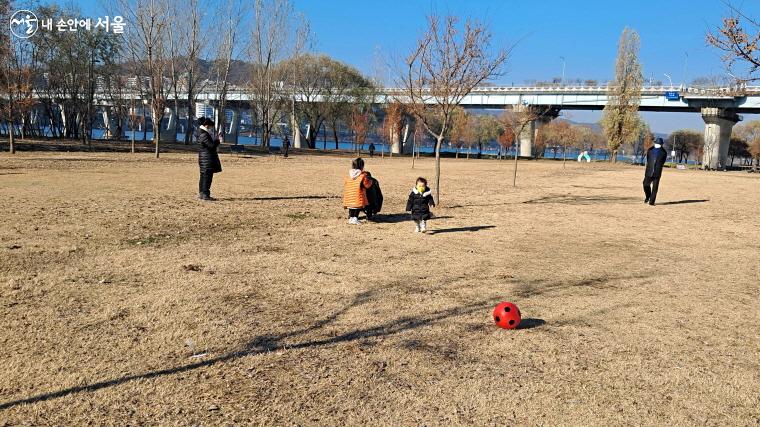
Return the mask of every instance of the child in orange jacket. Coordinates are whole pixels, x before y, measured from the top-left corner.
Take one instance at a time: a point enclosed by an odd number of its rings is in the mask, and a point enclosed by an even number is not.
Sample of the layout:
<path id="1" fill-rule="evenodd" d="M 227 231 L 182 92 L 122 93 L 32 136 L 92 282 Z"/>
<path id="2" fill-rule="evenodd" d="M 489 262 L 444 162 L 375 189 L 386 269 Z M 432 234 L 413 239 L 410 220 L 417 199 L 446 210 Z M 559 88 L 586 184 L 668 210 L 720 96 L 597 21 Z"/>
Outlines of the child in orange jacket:
<path id="1" fill-rule="evenodd" d="M 349 224 L 360 225 L 361 223 L 358 218 L 358 214 L 362 210 L 369 204 L 366 193 L 366 189 L 373 185 L 369 172 L 364 171 L 364 162 L 362 158 L 357 158 L 352 161 L 351 168 L 347 177 L 344 177 L 343 203 L 344 208 L 347 208 L 349 213 Z"/>

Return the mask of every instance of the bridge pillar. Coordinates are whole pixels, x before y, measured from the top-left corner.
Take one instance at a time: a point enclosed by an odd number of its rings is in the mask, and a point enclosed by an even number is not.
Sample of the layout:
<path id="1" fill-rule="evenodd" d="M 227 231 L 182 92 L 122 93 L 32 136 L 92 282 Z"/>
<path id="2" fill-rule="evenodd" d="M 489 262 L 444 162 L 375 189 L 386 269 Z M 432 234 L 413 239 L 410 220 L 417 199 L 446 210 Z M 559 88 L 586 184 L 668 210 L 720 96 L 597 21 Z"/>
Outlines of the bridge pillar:
<path id="1" fill-rule="evenodd" d="M 103 121 L 107 131 L 107 137 L 110 139 L 118 140 L 122 137 L 124 132 L 123 121 L 121 117 L 115 116 L 111 114 L 112 112 L 109 107 L 103 107 L 102 113 Z"/>
<path id="2" fill-rule="evenodd" d="M 533 153 L 533 145 L 536 132 L 536 121 L 532 120 L 525 125 L 522 130 L 521 134 L 519 136 L 519 147 L 520 153 L 518 154 L 522 157 L 532 157 Z"/>
<path id="3" fill-rule="evenodd" d="M 701 114 L 705 123 L 703 156 L 702 165 L 702 169 L 710 169 L 725 170 L 726 168 L 731 135 L 733 126 L 742 119 L 735 113 L 724 109 L 711 107 L 701 108 Z"/>
<path id="4" fill-rule="evenodd" d="M 160 142 L 176 143 L 177 134 L 177 114 L 173 109 L 169 108 L 165 108 L 164 113 L 164 117 L 161 118 L 158 124 L 161 128 Z"/>
<path id="5" fill-rule="evenodd" d="M 408 118 L 405 126 L 402 131 L 402 153 L 407 154 L 413 153 L 414 147 L 414 133 L 416 124 L 409 119 Z"/>
<path id="6" fill-rule="evenodd" d="M 226 118 L 223 111 L 222 113 L 218 107 L 213 107 L 213 114 L 214 128 L 218 130 L 219 129 L 224 129 L 223 123 Z M 221 127 L 220 123 L 222 123 Z"/>
<path id="7" fill-rule="evenodd" d="M 401 130 L 398 126 L 394 125 L 391 130 L 390 141 L 390 150 L 391 154 L 400 154 L 402 149 L 401 135 Z"/>
<path id="8" fill-rule="evenodd" d="M 292 148 L 302 148 L 301 140 L 301 136 L 300 125 L 295 115 L 291 111 L 291 126 L 293 134 L 292 137 Z"/>
<path id="9" fill-rule="evenodd" d="M 522 157 L 532 157 L 536 155 L 535 141 L 540 137 L 541 128 L 552 120 L 558 116 L 559 110 L 552 108 L 547 111 L 525 125 L 519 137 L 520 149 L 519 155 Z M 526 107 L 516 107 L 514 108 L 527 108 L 531 108 L 530 106 Z"/>
<path id="10" fill-rule="evenodd" d="M 241 117 L 240 110 L 239 108 L 234 108 L 232 112 L 231 122 L 226 130 L 225 128 L 226 133 L 225 142 L 237 145 L 238 143 L 239 129 Z"/>
<path id="11" fill-rule="evenodd" d="M 66 135 L 67 129 L 66 127 L 67 123 L 66 112 L 65 107 L 63 103 L 59 103 L 61 104 L 58 104 L 59 110 L 59 116 L 61 127 L 62 136 L 69 136 Z"/>
<path id="12" fill-rule="evenodd" d="M 536 118 L 527 123 L 524 127 L 518 138 L 520 145 L 520 157 L 532 157 L 536 155 L 536 141 L 540 136 L 541 128 L 559 116 L 559 109 L 555 107 L 547 107 L 524 105 L 516 105 L 511 108 L 516 114 L 527 109 L 531 109 L 536 112 Z"/>

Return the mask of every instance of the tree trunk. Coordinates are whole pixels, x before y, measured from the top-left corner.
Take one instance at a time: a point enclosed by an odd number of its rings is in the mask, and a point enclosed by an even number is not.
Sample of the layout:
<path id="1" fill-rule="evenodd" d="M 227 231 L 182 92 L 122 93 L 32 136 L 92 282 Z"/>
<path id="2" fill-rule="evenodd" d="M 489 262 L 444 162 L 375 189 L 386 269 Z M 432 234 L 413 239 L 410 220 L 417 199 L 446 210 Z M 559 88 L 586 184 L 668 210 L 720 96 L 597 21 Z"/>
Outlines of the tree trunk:
<path id="1" fill-rule="evenodd" d="M 563 169 L 565 168 L 566 164 L 566 146 L 563 146 Z M 556 158 L 556 155 L 555 156 Z"/>
<path id="2" fill-rule="evenodd" d="M 416 144 L 415 133 L 413 133 L 412 136 L 412 169 L 414 169 L 415 164 L 415 160 L 416 152 L 415 154 L 416 148 Z"/>
<path id="3" fill-rule="evenodd" d="M 610 151 L 610 162 L 614 164 L 615 163 L 617 163 L 617 149 L 613 149 L 611 150 Z"/>
<path id="4" fill-rule="evenodd" d="M 152 110 L 153 134 L 153 138 L 155 146 L 155 156 L 158 160 L 160 154 L 159 147 L 160 143 L 161 127 L 161 121 L 163 117 L 163 110 L 159 113 L 155 107 Z M 158 117 L 158 123 L 155 122 Z"/>
<path id="5" fill-rule="evenodd" d="M 264 147 L 268 147 L 270 146 L 271 138 L 271 132 L 270 128 L 269 123 L 267 123 L 262 127 L 262 131 L 261 146 Z"/>
<path id="6" fill-rule="evenodd" d="M 9 143 L 9 153 L 11 154 L 15 154 L 15 147 L 14 134 L 12 121 L 8 121 Z"/>
<path id="7" fill-rule="evenodd" d="M 187 125 L 185 130 L 184 143 L 185 145 L 189 145 L 192 137 L 193 129 L 193 124 L 192 122 L 195 115 L 193 100 L 193 91 L 192 84 L 189 84 L 188 94 L 187 103 L 188 101 L 187 116 Z M 193 79 L 190 76 L 189 79 Z"/>
<path id="8" fill-rule="evenodd" d="M 436 141 L 435 154 L 435 161 L 436 165 L 435 170 L 435 178 L 436 186 L 435 190 L 436 194 L 435 199 L 435 204 L 440 206 L 440 151 L 442 144 L 443 136 L 439 136 Z"/>
<path id="9" fill-rule="evenodd" d="M 337 128 L 336 124 L 334 123 L 332 127 L 334 139 L 335 141 L 335 149 L 338 150 L 339 148 L 339 142 Z"/>
<path id="10" fill-rule="evenodd" d="M 145 104 L 143 104 L 142 111 L 142 119 L 143 133 L 143 137 L 142 139 L 144 143 L 147 139 L 147 118 L 145 110 Z"/>
<path id="11" fill-rule="evenodd" d="M 519 145 L 515 143 L 514 149 L 515 147 L 514 164 L 513 183 L 513 187 L 516 187 L 517 165 L 518 167 L 518 157 Z"/>

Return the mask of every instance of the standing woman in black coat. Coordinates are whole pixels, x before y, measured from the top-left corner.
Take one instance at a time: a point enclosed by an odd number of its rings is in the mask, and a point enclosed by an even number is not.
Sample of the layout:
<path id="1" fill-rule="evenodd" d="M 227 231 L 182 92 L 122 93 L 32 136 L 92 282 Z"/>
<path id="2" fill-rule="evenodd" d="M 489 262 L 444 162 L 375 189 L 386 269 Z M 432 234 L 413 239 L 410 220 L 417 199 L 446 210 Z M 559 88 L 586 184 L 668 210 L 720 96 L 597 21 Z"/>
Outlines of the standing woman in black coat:
<path id="1" fill-rule="evenodd" d="M 663 167 L 667 158 L 667 154 L 664 147 L 662 138 L 657 138 L 654 146 L 648 149 L 646 156 L 646 161 L 645 176 L 643 182 L 643 186 L 645 194 L 645 198 L 644 203 L 648 203 L 653 206 L 655 203 Z"/>
<path id="2" fill-rule="evenodd" d="M 207 201 L 211 201 L 216 200 L 209 194 L 214 173 L 220 173 L 222 169 L 217 150 L 219 144 L 219 140 L 215 135 L 213 128 L 213 121 L 204 117 L 199 120 L 199 128 L 197 136 L 197 140 L 200 145 L 198 160 L 200 169 L 199 192 L 199 199 Z"/>

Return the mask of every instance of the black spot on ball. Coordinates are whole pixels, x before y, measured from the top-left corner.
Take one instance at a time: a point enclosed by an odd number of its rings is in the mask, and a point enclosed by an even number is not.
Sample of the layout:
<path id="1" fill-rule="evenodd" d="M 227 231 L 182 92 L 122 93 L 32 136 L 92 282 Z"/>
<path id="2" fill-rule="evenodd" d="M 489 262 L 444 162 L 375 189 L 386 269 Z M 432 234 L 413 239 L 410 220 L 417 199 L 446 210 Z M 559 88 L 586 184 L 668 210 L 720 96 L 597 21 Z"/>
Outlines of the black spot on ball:
<path id="1" fill-rule="evenodd" d="M 496 323 L 498 323 L 500 320 L 501 319 L 497 316 L 494 317 Z"/>
<path id="2" fill-rule="evenodd" d="M 509 320 L 509 325 L 512 325 L 516 322 L 514 320 Z"/>
<path id="3" fill-rule="evenodd" d="M 508 313 L 510 311 L 510 307 L 506 306 L 504 307 L 504 311 Z"/>

